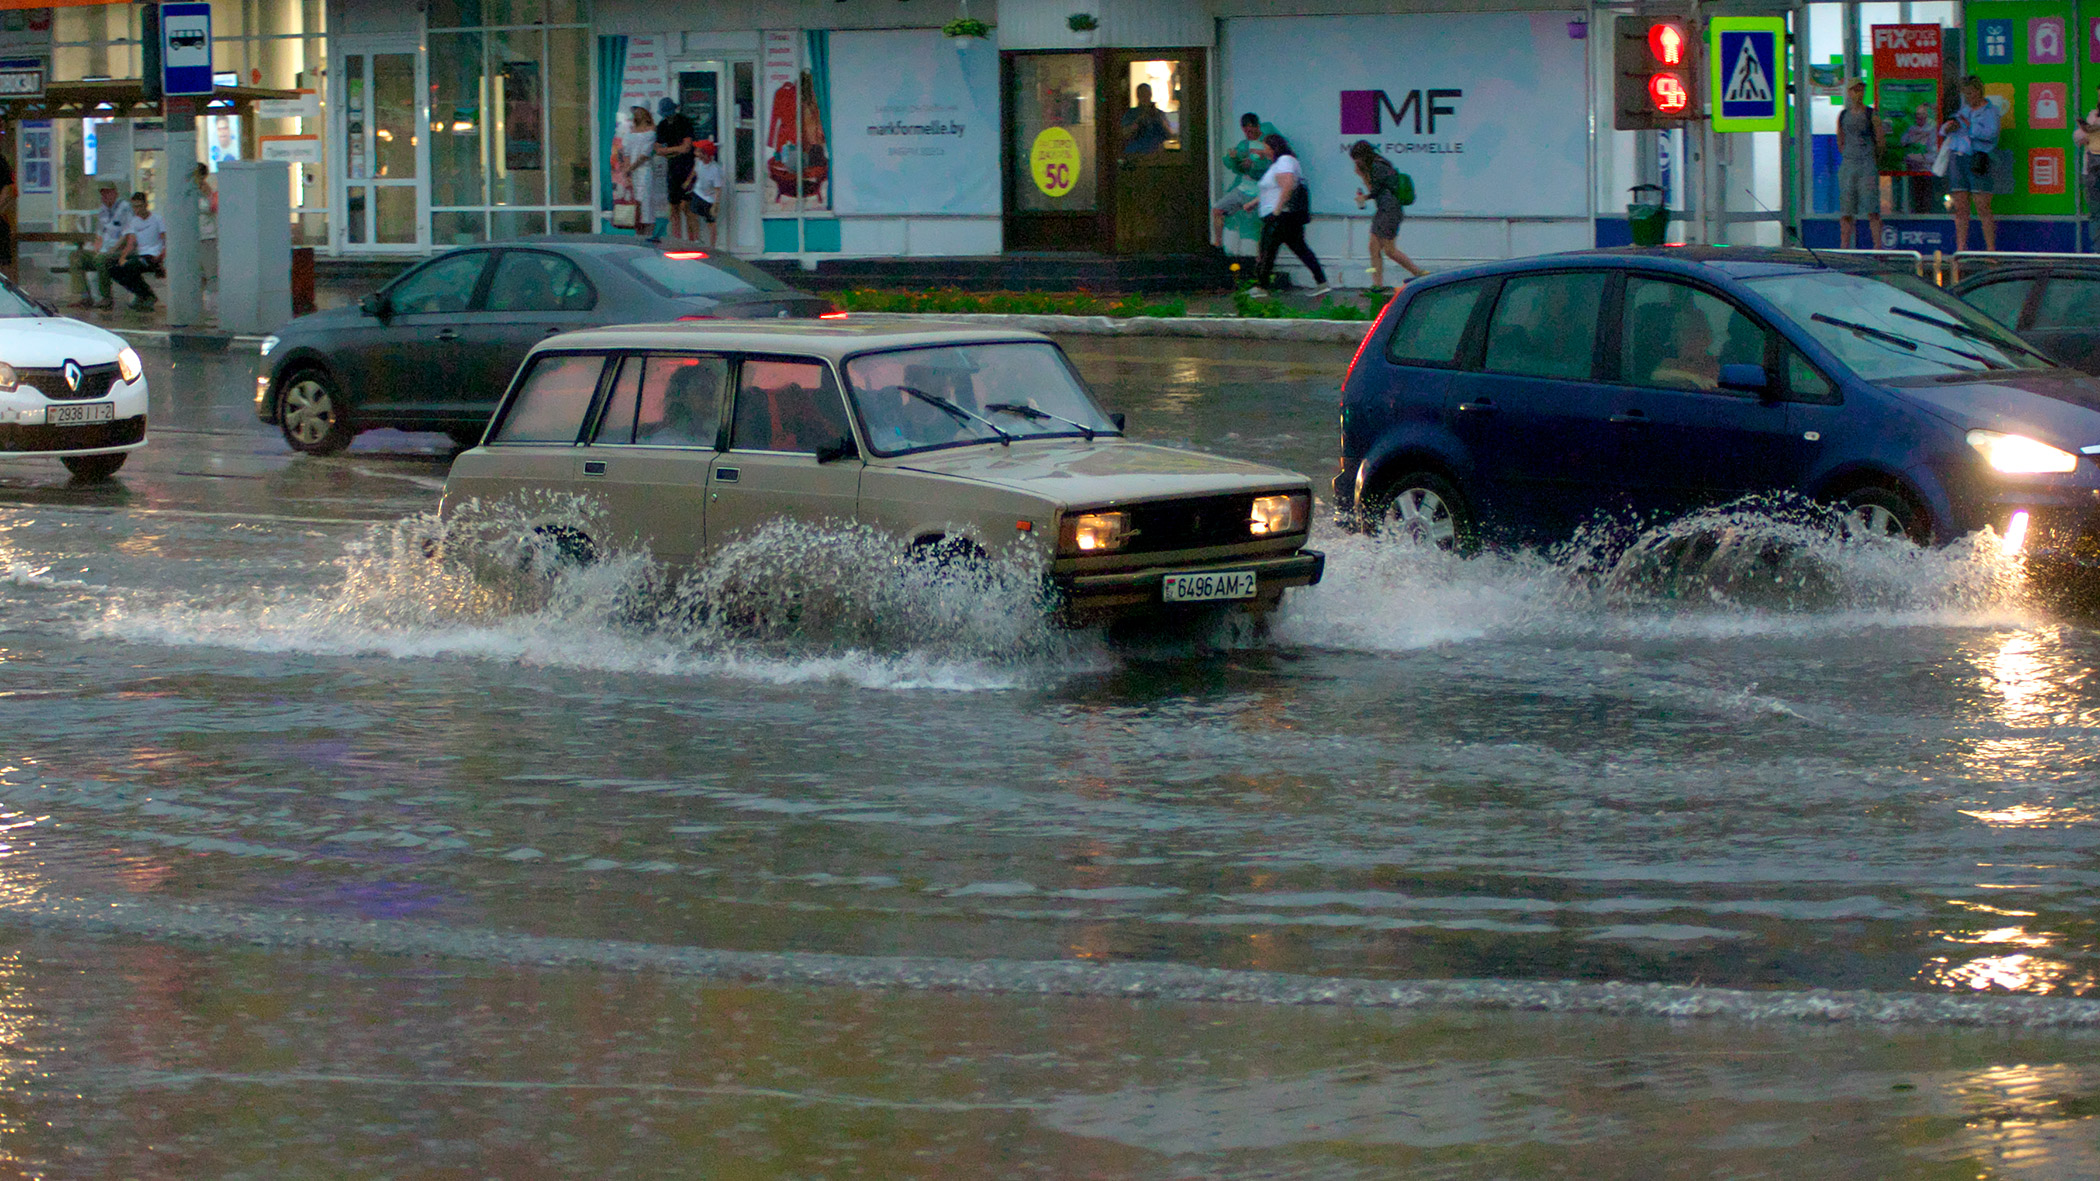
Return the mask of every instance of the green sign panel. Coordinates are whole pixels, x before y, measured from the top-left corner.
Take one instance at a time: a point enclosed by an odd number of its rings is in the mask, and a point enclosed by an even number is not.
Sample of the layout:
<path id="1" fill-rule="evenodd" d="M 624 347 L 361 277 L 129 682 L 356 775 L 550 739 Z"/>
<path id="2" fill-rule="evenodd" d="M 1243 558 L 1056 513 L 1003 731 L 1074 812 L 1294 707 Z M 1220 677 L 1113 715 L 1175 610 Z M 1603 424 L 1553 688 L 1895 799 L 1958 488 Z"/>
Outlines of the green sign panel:
<path id="1" fill-rule="evenodd" d="M 2086 41 L 2070 3 L 2024 0 L 1972 0 L 1966 7 L 1966 61 L 1985 86 L 1986 100 L 1998 106 L 2003 125 L 1998 148 L 1992 155 L 1994 206 L 1996 212 L 2035 215 L 2073 215 L 2078 155 L 2070 135 L 2078 114 L 2071 88 L 2074 60 Z"/>
<path id="2" fill-rule="evenodd" d="M 1784 131 L 1786 124 L 1787 95 L 1785 25 L 1783 17 L 1715 17 L 1708 25 L 1708 52 L 1712 125 L 1719 132 Z"/>

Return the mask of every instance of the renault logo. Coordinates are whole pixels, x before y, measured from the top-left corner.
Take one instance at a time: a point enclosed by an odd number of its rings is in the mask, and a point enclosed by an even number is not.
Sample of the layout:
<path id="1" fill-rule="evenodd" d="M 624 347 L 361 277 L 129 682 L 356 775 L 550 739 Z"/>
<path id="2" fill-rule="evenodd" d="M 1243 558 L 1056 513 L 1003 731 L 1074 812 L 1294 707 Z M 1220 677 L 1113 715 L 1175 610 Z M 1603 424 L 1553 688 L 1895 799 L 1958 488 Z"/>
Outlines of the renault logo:
<path id="1" fill-rule="evenodd" d="M 62 372 L 64 380 L 69 391 L 78 391 L 83 379 L 83 372 L 81 367 L 76 361 L 69 359 L 64 364 Z"/>

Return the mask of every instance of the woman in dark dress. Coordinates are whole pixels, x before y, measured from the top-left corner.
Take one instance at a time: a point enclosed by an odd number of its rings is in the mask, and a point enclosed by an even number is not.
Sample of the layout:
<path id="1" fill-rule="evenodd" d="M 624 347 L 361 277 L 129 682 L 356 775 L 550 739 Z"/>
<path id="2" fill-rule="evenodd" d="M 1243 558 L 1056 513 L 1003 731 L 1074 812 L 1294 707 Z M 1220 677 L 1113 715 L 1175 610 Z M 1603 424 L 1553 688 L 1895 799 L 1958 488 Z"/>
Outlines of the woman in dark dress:
<path id="1" fill-rule="evenodd" d="M 1384 289 L 1383 272 L 1385 259 L 1389 258 L 1398 263 L 1415 278 L 1427 273 L 1396 247 L 1397 235 L 1405 213 L 1398 192 L 1399 173 L 1367 140 L 1359 140 L 1350 146 L 1349 152 L 1363 186 L 1356 192 L 1356 205 L 1361 209 L 1367 200 L 1376 203 L 1369 233 L 1370 260 L 1369 272 L 1374 289 Z"/>

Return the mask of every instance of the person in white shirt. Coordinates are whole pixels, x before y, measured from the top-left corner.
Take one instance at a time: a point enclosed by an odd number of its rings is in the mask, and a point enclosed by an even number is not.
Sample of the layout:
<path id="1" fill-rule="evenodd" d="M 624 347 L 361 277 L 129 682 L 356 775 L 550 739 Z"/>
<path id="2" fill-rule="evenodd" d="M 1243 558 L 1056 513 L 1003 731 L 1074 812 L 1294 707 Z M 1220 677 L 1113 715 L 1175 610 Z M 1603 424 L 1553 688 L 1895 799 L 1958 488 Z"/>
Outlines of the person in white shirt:
<path id="1" fill-rule="evenodd" d="M 697 140 L 694 145 L 697 162 L 691 177 L 690 207 L 707 225 L 707 245 L 714 247 L 717 239 L 717 209 L 724 184 L 724 173 L 718 158 L 717 145 L 711 140 Z"/>
<path id="2" fill-rule="evenodd" d="M 131 212 L 119 198 L 119 186 L 115 181 L 106 179 L 99 184 L 101 207 L 97 214 L 98 238 L 91 244 L 82 244 L 73 251 L 69 259 L 76 308 L 107 307 L 112 307 L 112 269 L 120 259 L 119 253 L 128 232 Z M 99 295 L 90 294 L 90 273 L 99 276 Z"/>
<path id="3" fill-rule="evenodd" d="M 166 227 L 159 215 L 150 210 L 148 199 L 143 192 L 134 192 L 130 200 L 132 216 L 123 242 L 119 249 L 119 261 L 109 270 L 110 277 L 133 293 L 132 309 L 141 311 L 153 309 L 158 298 L 141 276 L 148 273 L 164 273 L 163 262 L 166 249 Z"/>

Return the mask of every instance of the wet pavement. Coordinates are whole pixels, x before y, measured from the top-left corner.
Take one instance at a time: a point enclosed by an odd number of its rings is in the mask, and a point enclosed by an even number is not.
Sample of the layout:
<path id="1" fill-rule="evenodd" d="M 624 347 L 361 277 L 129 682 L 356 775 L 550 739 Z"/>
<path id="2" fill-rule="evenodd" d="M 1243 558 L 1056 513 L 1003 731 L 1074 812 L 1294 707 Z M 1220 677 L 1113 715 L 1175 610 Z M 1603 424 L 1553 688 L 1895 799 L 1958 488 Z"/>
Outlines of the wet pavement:
<path id="1" fill-rule="evenodd" d="M 1814 595 L 1718 584 L 1691 594 L 1533 554 L 1460 561 L 1327 533 L 1328 582 L 1293 598 L 1269 635 L 1056 633 L 1020 597 L 919 598 L 854 537 L 781 536 L 764 593 L 829 596 L 823 628 L 738 629 L 638 608 L 639 563 L 611 560 L 531 604 L 494 598 L 427 554 L 450 445 L 442 437 L 376 432 L 330 460 L 299 458 L 252 418 L 244 356 L 149 351 L 155 437 L 110 486 L 73 486 L 56 462 L 0 461 L 0 1005 L 0 1148 L 24 1175 L 1385 1177 L 1398 1176 L 2091 1176 L 2100 1100 L 2093 820 L 2095 632 L 2034 609 L 1987 539 L 1933 553 L 1812 541 Z M 1328 473 L 1344 348 L 1096 339 L 1067 342 L 1083 371 L 1140 436 Z"/>

